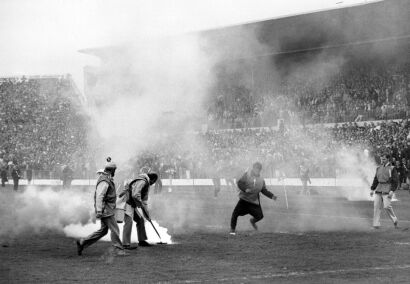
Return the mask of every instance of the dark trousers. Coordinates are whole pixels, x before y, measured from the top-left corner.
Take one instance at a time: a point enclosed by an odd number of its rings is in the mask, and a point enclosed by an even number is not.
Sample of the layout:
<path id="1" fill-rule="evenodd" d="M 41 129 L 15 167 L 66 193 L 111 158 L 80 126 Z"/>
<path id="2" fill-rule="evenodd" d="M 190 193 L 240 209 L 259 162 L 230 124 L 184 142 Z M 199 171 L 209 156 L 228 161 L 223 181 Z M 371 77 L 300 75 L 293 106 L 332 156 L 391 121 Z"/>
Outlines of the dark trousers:
<path id="1" fill-rule="evenodd" d="M 18 189 L 19 182 L 19 178 L 13 178 L 14 190 L 17 191 Z"/>
<path id="2" fill-rule="evenodd" d="M 2 187 L 5 187 L 5 183 L 8 181 L 7 177 L 7 173 L 6 175 L 3 171 L 1 174 L 1 183 Z"/>
<path id="3" fill-rule="evenodd" d="M 254 204 L 240 199 L 237 204 L 232 214 L 231 221 L 231 229 L 234 230 L 236 229 L 237 221 L 237 220 L 239 216 L 243 216 L 249 214 L 254 218 L 255 222 L 257 222 L 263 219 L 263 213 L 260 204 Z"/>
<path id="4" fill-rule="evenodd" d="M 123 245 L 127 246 L 131 245 L 131 239 L 132 225 L 133 221 L 135 221 L 137 230 L 138 237 L 138 241 L 146 241 L 147 237 L 145 227 L 145 223 L 144 218 L 140 216 L 135 212 L 133 214 L 133 218 L 132 218 L 126 214 L 125 214 L 124 218 L 123 237 Z"/>

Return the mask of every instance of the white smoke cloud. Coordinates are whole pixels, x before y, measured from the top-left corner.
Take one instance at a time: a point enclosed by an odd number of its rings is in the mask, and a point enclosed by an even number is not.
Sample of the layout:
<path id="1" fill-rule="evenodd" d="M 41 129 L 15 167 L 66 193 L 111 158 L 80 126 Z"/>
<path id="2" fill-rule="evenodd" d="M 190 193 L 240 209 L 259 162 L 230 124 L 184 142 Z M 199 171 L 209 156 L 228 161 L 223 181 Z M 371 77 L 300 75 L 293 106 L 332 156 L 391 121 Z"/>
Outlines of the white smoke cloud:
<path id="1" fill-rule="evenodd" d="M 0 219 L 0 237 L 7 235 L 17 235 L 27 231 L 32 232 L 39 233 L 45 230 L 52 230 L 58 232 L 62 232 L 65 226 L 72 223 L 78 223 L 85 224 L 90 220 L 93 209 L 92 202 L 92 194 L 78 190 L 72 190 L 56 191 L 51 188 L 41 188 L 33 186 L 28 186 L 24 192 L 15 194 L 11 193 L 2 193 L 1 200 L 7 200 L 2 209 L 2 213 Z"/>
<path id="2" fill-rule="evenodd" d="M 78 238 L 85 237 L 99 229 L 100 225 L 99 221 L 92 223 L 92 217 L 94 213 L 93 200 L 93 191 L 86 192 L 79 189 L 61 190 L 55 190 L 51 188 L 41 188 L 33 186 L 28 186 L 26 190 L 20 193 L 0 193 L 1 200 L 8 200 L 3 205 L 0 212 L 0 239 L 19 235 L 26 232 L 37 233 L 41 233 L 45 231 L 51 231 L 63 233 L 68 237 Z M 161 237 L 160 239 L 150 224 L 146 222 L 146 231 L 149 241 L 153 243 L 161 242 L 168 243 L 172 243 L 171 238 L 166 228 L 162 227 L 155 221 L 153 222 Z M 132 242 L 138 242 L 136 229 L 133 225 Z M 110 241 L 110 237 L 108 233 L 102 240 L 105 241 Z M 120 229 L 122 232 L 122 224 L 119 224 Z"/>
<path id="3" fill-rule="evenodd" d="M 336 179 L 343 184 L 350 183 L 350 185 L 343 188 L 341 195 L 352 201 L 367 200 L 371 200 L 370 195 L 370 189 L 377 166 L 374 160 L 366 155 L 364 150 L 345 147 L 347 148 L 340 149 L 336 154 L 336 162 L 341 170 Z"/>
<path id="4" fill-rule="evenodd" d="M 195 36 L 188 35 L 181 37 L 151 41 L 122 47 L 122 52 L 114 51 L 109 55 L 110 59 L 104 62 L 99 68 L 98 81 L 96 85 L 90 92 L 93 103 L 89 110 L 94 122 L 94 126 L 100 135 L 98 143 L 102 145 L 102 153 L 109 153 L 117 163 L 123 166 L 131 158 L 135 157 L 136 153 L 160 140 L 164 140 L 167 135 L 179 133 L 181 142 L 188 138 L 186 134 L 194 130 L 192 124 L 196 119 L 205 117 L 203 107 L 203 100 L 207 95 L 214 76 L 209 72 L 213 63 L 211 59 L 202 51 L 200 44 L 200 39 Z"/>

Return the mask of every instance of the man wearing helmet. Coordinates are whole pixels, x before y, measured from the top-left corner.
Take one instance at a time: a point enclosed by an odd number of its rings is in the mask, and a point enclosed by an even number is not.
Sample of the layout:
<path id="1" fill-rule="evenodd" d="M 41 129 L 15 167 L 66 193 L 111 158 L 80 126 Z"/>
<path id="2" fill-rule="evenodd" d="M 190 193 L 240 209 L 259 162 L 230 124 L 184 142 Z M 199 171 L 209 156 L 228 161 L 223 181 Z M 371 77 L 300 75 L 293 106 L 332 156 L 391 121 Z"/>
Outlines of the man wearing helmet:
<path id="1" fill-rule="evenodd" d="M 374 208 L 373 227 L 376 229 L 380 228 L 380 220 L 381 210 L 384 208 L 389 217 L 393 222 L 395 228 L 398 228 L 398 219 L 394 212 L 392 207 L 391 202 L 394 192 L 398 186 L 398 178 L 397 171 L 394 166 L 390 163 L 390 155 L 385 153 L 380 156 L 380 165 L 377 167 L 376 172 L 371 189 L 370 196 L 373 197 L 374 195 Z"/>
<path id="2" fill-rule="evenodd" d="M 133 219 L 136 223 L 138 236 L 139 246 L 152 246 L 146 241 L 147 237 L 143 217 L 137 208 L 141 208 L 144 216 L 148 221 L 150 218 L 147 206 L 148 196 L 150 186 L 157 182 L 158 176 L 156 173 L 142 172 L 138 177 L 127 182 L 122 193 L 118 197 L 124 197 L 126 203 L 125 210 L 123 233 L 123 243 L 125 249 L 132 249 L 136 247 L 131 247 L 131 236 Z"/>
<path id="3" fill-rule="evenodd" d="M 77 249 L 78 255 L 81 255 L 84 249 L 94 243 L 107 234 L 109 229 L 111 232 L 111 240 L 116 250 L 116 254 L 122 256 L 126 255 L 123 249 L 122 243 L 119 236 L 119 229 L 114 216 L 116 201 L 116 192 L 113 178 L 117 167 L 109 158 L 103 172 L 99 172 L 99 176 L 97 181 L 95 194 L 94 197 L 94 204 L 97 219 L 100 219 L 101 223 L 101 228 L 84 239 L 77 240 Z"/>

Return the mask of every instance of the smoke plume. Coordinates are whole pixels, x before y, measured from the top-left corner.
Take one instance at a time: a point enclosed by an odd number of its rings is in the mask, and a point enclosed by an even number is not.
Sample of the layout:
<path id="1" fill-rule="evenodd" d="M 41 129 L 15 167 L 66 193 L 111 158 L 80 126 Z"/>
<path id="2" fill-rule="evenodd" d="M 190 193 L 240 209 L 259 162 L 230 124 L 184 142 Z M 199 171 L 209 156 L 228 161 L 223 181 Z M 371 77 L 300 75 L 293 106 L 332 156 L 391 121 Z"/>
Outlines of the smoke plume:
<path id="1" fill-rule="evenodd" d="M 212 75 L 209 71 L 212 63 L 201 50 L 197 36 L 187 36 L 148 41 L 122 47 L 120 53 L 116 49 L 109 54 L 109 60 L 105 61 L 99 68 L 98 80 L 89 95 L 92 101 L 89 109 L 96 128 L 100 136 L 96 142 L 101 146 L 101 151 L 97 154 L 109 153 L 120 166 L 119 171 L 132 158 L 139 152 L 160 141 L 165 141 L 169 135 L 177 133 L 182 143 L 186 134 L 195 130 L 191 122 L 195 122 L 204 117 L 203 100 L 212 81 Z M 100 155 L 96 160 L 102 160 Z"/>
<path id="2" fill-rule="evenodd" d="M 24 192 L 15 194 L 11 193 L 2 192 L 0 196 L 2 200 L 8 200 L 3 205 L 1 209 L 0 226 L 0 239 L 4 238 L 17 236 L 24 233 L 31 233 L 39 234 L 48 231 L 59 233 L 63 233 L 68 237 L 79 238 L 87 236 L 100 228 L 100 222 L 93 221 L 94 212 L 93 203 L 93 191 L 87 192 L 77 189 L 73 189 L 61 191 L 57 191 L 50 188 L 41 188 L 33 186 L 29 186 Z M 161 241 L 165 243 L 171 243 L 171 237 L 168 233 L 166 228 L 161 227 L 155 220 L 153 222 L 161 237 L 160 239 L 150 224 L 146 222 L 146 232 L 148 237 L 148 241 L 155 243 Z M 133 225 L 132 242 L 138 242 L 137 233 Z M 110 237 L 108 233 L 102 240 L 105 241 L 110 241 Z M 120 229 L 122 232 L 122 225 L 120 224 Z"/>
<path id="3" fill-rule="evenodd" d="M 28 186 L 24 192 L 15 194 L 13 193 L 1 192 L 1 200 L 8 200 L 3 205 L 1 209 L 2 212 L 0 220 L 0 237 L 7 235 L 14 236 L 26 232 L 40 233 L 46 230 L 50 230 L 58 232 L 63 232 L 63 228 L 68 225 L 74 223 L 85 224 L 90 221 L 93 209 L 91 201 L 93 196 L 89 193 L 76 190 L 55 191 L 51 188 L 46 188 L 42 189 L 34 186 Z"/>
<path id="4" fill-rule="evenodd" d="M 350 184 L 350 186 L 344 186 L 341 195 L 352 201 L 367 200 L 371 200 L 369 193 L 370 193 L 370 188 L 377 166 L 374 160 L 366 154 L 367 152 L 363 150 L 352 148 L 345 148 L 339 150 L 336 154 L 336 161 L 340 170 L 336 181 L 341 184 Z"/>

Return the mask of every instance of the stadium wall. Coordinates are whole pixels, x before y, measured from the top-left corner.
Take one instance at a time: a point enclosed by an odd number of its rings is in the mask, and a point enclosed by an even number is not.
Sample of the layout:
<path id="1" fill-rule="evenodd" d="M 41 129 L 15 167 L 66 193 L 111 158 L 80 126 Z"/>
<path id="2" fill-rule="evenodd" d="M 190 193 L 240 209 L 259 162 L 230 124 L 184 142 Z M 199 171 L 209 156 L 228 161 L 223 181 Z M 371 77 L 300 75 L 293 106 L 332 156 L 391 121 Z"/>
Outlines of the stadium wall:
<path id="1" fill-rule="evenodd" d="M 352 187 L 356 187 L 363 183 L 360 179 L 327 178 L 311 178 L 312 183 L 311 186 L 318 187 L 339 187 L 343 186 Z M 173 179 L 172 181 L 169 179 L 162 179 L 163 186 L 176 186 L 181 187 L 204 186 L 213 186 L 213 182 L 212 179 Z M 276 179 L 271 178 L 269 179 L 265 179 L 267 186 L 302 186 L 300 179 L 296 178 L 287 178 L 283 181 Z M 57 179 L 39 179 L 32 181 L 32 185 L 47 186 L 57 186 L 62 185 L 62 181 Z M 95 179 L 76 179 L 72 181 L 72 186 L 93 186 L 97 183 Z M 20 180 L 20 185 L 28 185 L 27 180 L 24 179 Z M 225 179 L 221 179 L 221 185 L 226 186 L 227 184 Z"/>

